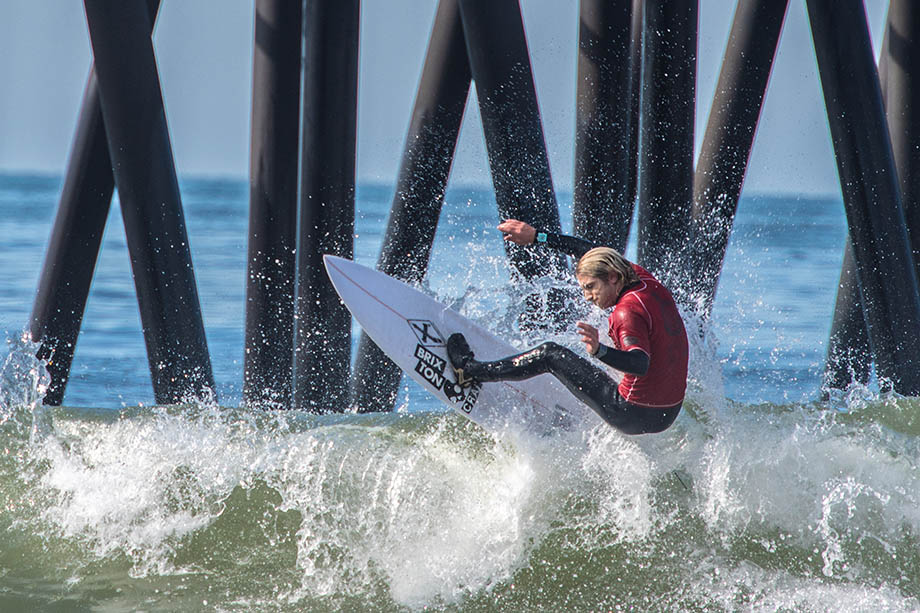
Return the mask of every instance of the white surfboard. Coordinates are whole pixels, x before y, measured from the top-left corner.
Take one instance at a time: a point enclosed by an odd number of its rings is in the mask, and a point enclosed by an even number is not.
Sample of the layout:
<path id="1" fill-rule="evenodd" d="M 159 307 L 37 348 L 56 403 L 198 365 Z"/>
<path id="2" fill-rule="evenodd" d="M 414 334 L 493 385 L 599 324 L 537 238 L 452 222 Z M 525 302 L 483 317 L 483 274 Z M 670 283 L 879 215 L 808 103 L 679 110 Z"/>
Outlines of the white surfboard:
<path id="1" fill-rule="evenodd" d="M 465 388 L 459 387 L 446 355 L 446 340 L 453 332 L 463 332 L 478 360 L 494 360 L 520 351 L 445 305 L 402 282 L 375 270 L 336 256 L 324 255 L 327 272 L 338 294 L 361 326 L 384 353 L 425 389 L 449 407 L 492 432 L 509 428 L 544 434 L 560 428 L 568 429 L 577 424 L 601 422 L 600 417 L 578 400 L 552 375 L 541 375 L 524 381 L 490 382 Z"/>

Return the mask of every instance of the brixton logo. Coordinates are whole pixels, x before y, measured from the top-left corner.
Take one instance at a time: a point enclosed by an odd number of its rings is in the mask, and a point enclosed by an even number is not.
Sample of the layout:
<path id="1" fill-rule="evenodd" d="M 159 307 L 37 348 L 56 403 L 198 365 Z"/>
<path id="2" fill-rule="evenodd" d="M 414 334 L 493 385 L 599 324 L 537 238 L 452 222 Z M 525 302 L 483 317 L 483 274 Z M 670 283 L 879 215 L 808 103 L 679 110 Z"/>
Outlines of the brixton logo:
<path id="1" fill-rule="evenodd" d="M 445 360 L 427 350 L 424 346 L 417 344 L 414 355 L 418 360 L 414 370 L 438 390 L 444 388 L 446 379 L 443 374 L 446 364 Z"/>
<path id="2" fill-rule="evenodd" d="M 407 321 L 413 332 L 422 346 L 442 346 L 445 344 L 444 337 L 430 320 L 409 319 Z"/>

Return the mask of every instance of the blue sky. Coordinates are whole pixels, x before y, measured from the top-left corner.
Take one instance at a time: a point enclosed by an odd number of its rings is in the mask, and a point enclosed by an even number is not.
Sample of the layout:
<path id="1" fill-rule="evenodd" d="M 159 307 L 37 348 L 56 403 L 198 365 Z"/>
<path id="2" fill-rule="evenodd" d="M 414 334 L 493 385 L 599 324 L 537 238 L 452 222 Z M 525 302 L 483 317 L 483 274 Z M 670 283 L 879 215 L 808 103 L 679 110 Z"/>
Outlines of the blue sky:
<path id="1" fill-rule="evenodd" d="M 177 167 L 180 174 L 246 178 L 248 170 L 253 1 L 249 0 L 164 0 L 154 39 Z M 0 172 L 36 171 L 61 174 L 65 166 L 91 56 L 82 2 L 53 0 L 2 0 L 0 8 Z M 840 193 L 804 2 L 791 1 L 746 181 L 745 193 Z M 436 4 L 435 0 L 363 0 L 362 5 L 357 172 L 360 180 L 394 182 Z M 578 0 L 521 0 L 554 181 L 558 190 L 570 191 L 572 178 Z M 697 149 L 702 136 L 734 10 L 735 0 L 701 0 L 698 64 Z M 490 181 L 477 108 L 471 103 L 467 111 L 451 181 L 484 184 Z M 883 0 L 867 0 L 867 13 L 877 51 L 887 6 Z"/>

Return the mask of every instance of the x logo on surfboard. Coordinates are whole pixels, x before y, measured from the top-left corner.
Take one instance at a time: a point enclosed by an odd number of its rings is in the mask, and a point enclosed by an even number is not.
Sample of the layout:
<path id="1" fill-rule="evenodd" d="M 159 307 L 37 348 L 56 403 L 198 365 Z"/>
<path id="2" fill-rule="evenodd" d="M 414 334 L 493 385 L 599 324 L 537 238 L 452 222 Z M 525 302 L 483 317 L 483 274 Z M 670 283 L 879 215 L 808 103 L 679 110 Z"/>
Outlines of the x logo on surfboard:
<path id="1" fill-rule="evenodd" d="M 420 344 L 424 346 L 443 346 L 445 343 L 443 335 L 438 330 L 432 322 L 428 320 L 412 319 L 406 319 L 412 329 Z"/>

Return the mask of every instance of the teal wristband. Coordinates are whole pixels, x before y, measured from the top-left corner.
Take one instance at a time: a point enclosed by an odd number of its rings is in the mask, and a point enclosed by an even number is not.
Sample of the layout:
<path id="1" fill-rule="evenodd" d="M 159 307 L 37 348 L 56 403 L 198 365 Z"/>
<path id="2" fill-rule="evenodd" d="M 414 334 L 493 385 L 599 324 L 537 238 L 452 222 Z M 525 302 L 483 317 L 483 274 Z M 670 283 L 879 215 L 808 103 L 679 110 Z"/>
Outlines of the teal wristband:
<path id="1" fill-rule="evenodd" d="M 606 345 L 599 343 L 598 350 L 593 356 L 598 359 L 600 359 L 606 355 L 608 350 Z"/>
<path id="2" fill-rule="evenodd" d="M 536 235 L 536 242 L 543 243 L 547 242 L 547 234 L 544 232 L 538 232 Z"/>

